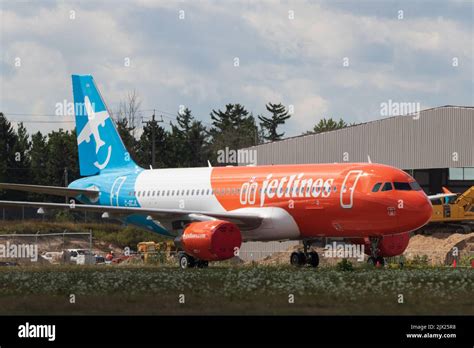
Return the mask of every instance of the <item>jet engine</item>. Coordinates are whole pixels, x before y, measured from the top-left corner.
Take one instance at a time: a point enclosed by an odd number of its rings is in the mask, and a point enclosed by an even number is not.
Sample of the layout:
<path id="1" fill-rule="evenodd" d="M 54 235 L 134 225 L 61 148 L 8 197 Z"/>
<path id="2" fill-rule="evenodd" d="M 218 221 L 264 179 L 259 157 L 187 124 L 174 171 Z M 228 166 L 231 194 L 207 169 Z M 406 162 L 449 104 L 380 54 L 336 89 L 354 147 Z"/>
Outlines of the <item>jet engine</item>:
<path id="1" fill-rule="evenodd" d="M 186 253 L 200 260 L 213 261 L 230 259 L 235 256 L 235 252 L 240 248 L 242 241 L 241 233 L 238 227 L 233 223 L 221 220 L 213 220 L 209 221 L 195 222 L 188 225 L 185 229 L 178 243 Z"/>

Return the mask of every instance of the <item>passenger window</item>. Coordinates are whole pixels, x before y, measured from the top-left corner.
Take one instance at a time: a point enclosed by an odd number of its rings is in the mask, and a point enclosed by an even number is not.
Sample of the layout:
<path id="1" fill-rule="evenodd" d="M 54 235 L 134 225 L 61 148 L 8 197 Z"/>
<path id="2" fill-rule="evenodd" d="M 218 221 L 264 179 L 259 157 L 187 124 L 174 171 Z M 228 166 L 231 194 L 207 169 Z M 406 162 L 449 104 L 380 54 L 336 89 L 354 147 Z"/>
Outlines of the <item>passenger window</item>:
<path id="1" fill-rule="evenodd" d="M 407 191 L 411 190 L 411 187 L 409 183 L 405 182 L 394 182 L 394 186 L 395 190 L 402 190 Z"/>
<path id="2" fill-rule="evenodd" d="M 390 182 L 386 182 L 383 187 L 381 191 L 388 191 L 392 190 L 392 183 Z"/>
<path id="3" fill-rule="evenodd" d="M 378 182 L 380 183 L 376 183 L 373 188 L 372 191 L 373 192 L 378 192 L 382 183 Z"/>

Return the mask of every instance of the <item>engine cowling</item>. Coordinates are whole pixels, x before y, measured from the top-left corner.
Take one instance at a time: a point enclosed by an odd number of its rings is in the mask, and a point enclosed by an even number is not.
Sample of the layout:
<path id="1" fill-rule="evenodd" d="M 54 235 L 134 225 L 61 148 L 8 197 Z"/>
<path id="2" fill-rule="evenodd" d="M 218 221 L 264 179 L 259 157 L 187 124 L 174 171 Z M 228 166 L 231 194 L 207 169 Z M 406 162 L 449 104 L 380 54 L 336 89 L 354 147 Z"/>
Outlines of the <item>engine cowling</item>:
<path id="1" fill-rule="evenodd" d="M 241 233 L 238 227 L 233 223 L 221 220 L 213 220 L 209 221 L 195 222 L 188 225 L 182 234 L 180 242 L 181 246 L 186 253 L 201 260 L 211 261 L 224 260 L 234 257 L 236 248 L 240 248 L 242 241 Z"/>
<path id="2" fill-rule="evenodd" d="M 379 251 L 379 256 L 384 257 L 389 257 L 401 255 L 406 249 L 408 245 L 410 237 L 409 233 L 400 233 L 402 234 L 390 235 L 385 235 L 381 240 L 378 247 Z M 364 244 L 364 251 L 366 255 L 371 255 L 371 244 L 368 238 L 364 239 L 352 240 L 353 243 L 358 244 Z"/>

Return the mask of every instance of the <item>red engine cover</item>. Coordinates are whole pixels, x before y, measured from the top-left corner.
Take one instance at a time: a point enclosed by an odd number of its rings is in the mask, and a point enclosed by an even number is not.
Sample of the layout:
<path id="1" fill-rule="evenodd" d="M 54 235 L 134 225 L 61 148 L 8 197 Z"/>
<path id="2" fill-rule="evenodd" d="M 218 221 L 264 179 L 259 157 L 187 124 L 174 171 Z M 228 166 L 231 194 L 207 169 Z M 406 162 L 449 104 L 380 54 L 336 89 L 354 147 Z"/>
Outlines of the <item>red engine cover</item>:
<path id="1" fill-rule="evenodd" d="M 225 260 L 234 257 L 236 248 L 240 248 L 242 241 L 241 233 L 238 227 L 233 223 L 221 220 L 211 220 L 213 221 L 196 222 L 192 223 L 186 227 L 181 238 L 181 243 L 183 248 L 186 253 L 199 259 L 208 261 Z"/>
<path id="2" fill-rule="evenodd" d="M 379 244 L 379 256 L 386 257 L 390 257 L 400 255 L 404 252 L 408 245 L 410 237 L 408 233 L 403 233 L 401 234 L 391 235 L 387 235 L 383 237 Z M 371 255 L 371 247 L 369 239 L 365 238 L 366 239 L 354 239 L 350 241 L 356 244 L 364 244 L 364 251 L 367 255 Z"/>

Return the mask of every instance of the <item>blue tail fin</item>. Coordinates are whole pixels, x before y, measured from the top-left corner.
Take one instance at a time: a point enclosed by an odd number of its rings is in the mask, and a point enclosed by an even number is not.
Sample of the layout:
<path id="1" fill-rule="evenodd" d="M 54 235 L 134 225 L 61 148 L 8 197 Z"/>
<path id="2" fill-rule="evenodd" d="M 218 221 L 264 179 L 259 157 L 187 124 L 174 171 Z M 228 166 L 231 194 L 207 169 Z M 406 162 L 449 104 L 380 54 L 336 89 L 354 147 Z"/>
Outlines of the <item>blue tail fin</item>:
<path id="1" fill-rule="evenodd" d="M 126 149 L 119 135 L 102 97 L 99 92 L 91 75 L 72 75 L 73 92 L 74 100 L 77 140 L 79 154 L 80 174 L 86 176 L 98 174 L 102 171 L 120 169 L 135 168 L 136 166 Z"/>

